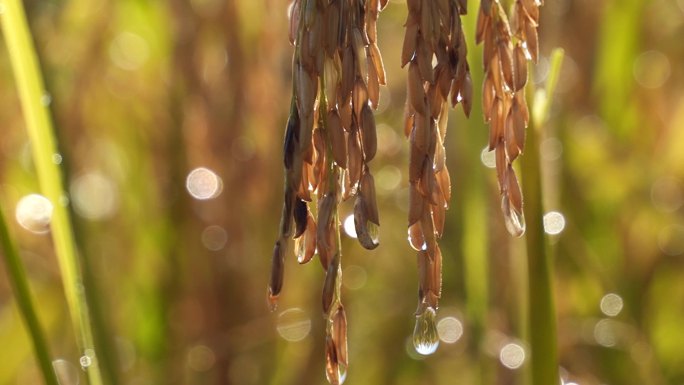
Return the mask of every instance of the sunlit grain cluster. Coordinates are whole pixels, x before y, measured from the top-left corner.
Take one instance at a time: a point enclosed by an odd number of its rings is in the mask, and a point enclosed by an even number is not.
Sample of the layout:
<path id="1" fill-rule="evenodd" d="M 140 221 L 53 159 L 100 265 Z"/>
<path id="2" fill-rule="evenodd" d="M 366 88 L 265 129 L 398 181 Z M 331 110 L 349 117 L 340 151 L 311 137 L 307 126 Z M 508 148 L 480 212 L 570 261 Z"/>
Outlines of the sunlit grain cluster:
<path id="1" fill-rule="evenodd" d="M 307 263 L 317 254 L 326 273 L 322 296 L 322 308 L 327 320 L 326 331 L 326 374 L 330 383 L 338 384 L 345 380 L 347 364 L 347 318 L 341 299 L 342 280 L 339 205 L 341 201 L 354 197 L 354 233 L 361 245 L 367 249 L 378 247 L 377 228 L 379 220 L 374 181 L 367 164 L 376 156 L 377 137 L 373 110 L 378 108 L 381 84 L 385 84 L 385 71 L 377 44 L 376 25 L 379 11 L 386 6 L 387 0 L 347 1 L 295 0 L 290 9 L 290 41 L 295 47 L 293 62 L 293 97 L 284 140 L 285 194 L 279 237 L 274 250 L 268 296 L 273 308 L 283 286 L 284 257 L 290 237 L 295 239 L 295 249 L 299 263 Z"/>

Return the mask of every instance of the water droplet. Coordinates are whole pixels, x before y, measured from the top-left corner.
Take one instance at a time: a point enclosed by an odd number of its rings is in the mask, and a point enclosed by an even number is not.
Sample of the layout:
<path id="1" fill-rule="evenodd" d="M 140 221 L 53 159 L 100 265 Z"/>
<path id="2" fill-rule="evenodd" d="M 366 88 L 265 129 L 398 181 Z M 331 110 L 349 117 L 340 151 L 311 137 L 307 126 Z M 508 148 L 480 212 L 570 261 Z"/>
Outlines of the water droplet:
<path id="1" fill-rule="evenodd" d="M 303 310 L 298 308 L 291 308 L 282 312 L 278 317 L 277 325 L 276 329 L 280 336 L 287 341 L 292 342 L 297 342 L 302 340 L 307 337 L 311 329 L 311 320 Z"/>
<path id="2" fill-rule="evenodd" d="M 91 357 L 87 355 L 84 355 L 80 357 L 79 362 L 83 370 L 85 370 L 92 365 L 92 359 Z"/>
<path id="3" fill-rule="evenodd" d="M 556 211 L 552 211 L 545 214 L 543 218 L 543 223 L 544 229 L 547 234 L 554 235 L 561 233 L 564 229 L 566 223 L 563 214 Z"/>
<path id="4" fill-rule="evenodd" d="M 501 363 L 508 368 L 512 369 L 516 369 L 522 366 L 525 360 L 525 352 L 524 348 L 520 345 L 516 343 L 507 343 L 500 351 L 499 358 Z"/>
<path id="5" fill-rule="evenodd" d="M 41 104 L 46 107 L 50 105 L 52 101 L 52 98 L 50 94 L 46 92 L 41 97 Z"/>
<path id="6" fill-rule="evenodd" d="M 58 381 L 60 385 L 79 385 L 79 374 L 77 369 L 75 365 L 63 359 L 57 359 L 52 362 L 53 369 L 56 375 Z"/>
<path id="7" fill-rule="evenodd" d="M 435 322 L 436 315 L 434 308 L 429 307 L 416 317 L 416 322 L 413 334 L 413 343 L 417 352 L 423 355 L 429 355 L 433 353 L 437 350 L 439 343 L 439 336 Z"/>
<path id="8" fill-rule="evenodd" d="M 421 226 L 419 222 L 417 222 L 409 227 L 408 232 L 408 241 L 410 245 L 414 250 L 419 251 L 423 251 L 427 249 L 427 246 Z"/>
<path id="9" fill-rule="evenodd" d="M 345 232 L 349 237 L 353 238 L 357 238 L 357 234 L 356 232 L 354 220 L 354 215 L 350 215 L 345 218 L 345 219 L 343 223 L 343 227 Z"/>
<path id="10" fill-rule="evenodd" d="M 481 160 L 483 164 L 484 165 L 488 168 L 492 169 L 496 167 L 496 162 L 495 151 L 490 151 L 487 145 L 482 149 L 481 156 Z"/>
<path id="11" fill-rule="evenodd" d="M 186 188 L 192 197 L 199 200 L 205 200 L 215 198 L 221 194 L 223 186 L 221 178 L 213 171 L 204 167 L 193 169 L 188 175 L 186 181 Z"/>
<path id="12" fill-rule="evenodd" d="M 298 263 L 303 263 L 304 260 L 305 262 L 306 256 L 306 238 L 307 234 L 306 232 L 299 237 L 295 239 L 295 250 Z"/>
<path id="13" fill-rule="evenodd" d="M 23 197 L 17 204 L 15 212 L 15 215 L 18 222 L 22 227 L 34 233 L 39 234 L 48 233 L 53 211 L 53 205 L 48 199 L 41 195 L 37 194 L 30 194 Z"/>
<path id="14" fill-rule="evenodd" d="M 52 156 L 52 162 L 57 165 L 59 165 L 62 163 L 63 159 L 62 155 L 58 153 L 54 153 Z"/>
<path id="15" fill-rule="evenodd" d="M 59 199 L 59 204 L 64 207 L 68 206 L 70 201 L 67 195 L 61 195 Z"/>
<path id="16" fill-rule="evenodd" d="M 339 377 L 339 384 L 343 384 L 345 382 L 347 375 L 348 371 L 348 367 L 342 363 L 339 363 L 338 365 Z"/>
<path id="17" fill-rule="evenodd" d="M 623 300 L 619 295 L 612 293 L 604 295 L 600 302 L 600 308 L 603 313 L 607 316 L 614 317 L 618 315 L 621 311 L 623 307 Z"/>
<path id="18" fill-rule="evenodd" d="M 441 319 L 437 324 L 437 330 L 439 337 L 443 342 L 447 343 L 452 344 L 458 341 L 461 337 L 463 333 L 463 327 L 461 321 L 454 317 L 449 316 Z"/>
<path id="19" fill-rule="evenodd" d="M 201 240 L 203 245 L 209 250 L 214 251 L 218 251 L 224 248 L 228 240 L 228 236 L 226 230 L 220 226 L 216 225 L 211 225 L 204 229 L 201 235 Z"/>
<path id="20" fill-rule="evenodd" d="M 505 223 L 507 229 L 509 233 L 513 236 L 517 237 L 521 237 L 524 233 L 526 228 L 524 215 L 523 212 L 519 213 L 511 206 L 509 201 L 506 196 L 502 196 L 502 211 L 504 215 Z"/>
<path id="21" fill-rule="evenodd" d="M 379 226 L 378 226 L 374 223 L 370 221 L 367 221 L 366 226 L 369 235 L 374 244 L 378 244 L 379 242 Z"/>

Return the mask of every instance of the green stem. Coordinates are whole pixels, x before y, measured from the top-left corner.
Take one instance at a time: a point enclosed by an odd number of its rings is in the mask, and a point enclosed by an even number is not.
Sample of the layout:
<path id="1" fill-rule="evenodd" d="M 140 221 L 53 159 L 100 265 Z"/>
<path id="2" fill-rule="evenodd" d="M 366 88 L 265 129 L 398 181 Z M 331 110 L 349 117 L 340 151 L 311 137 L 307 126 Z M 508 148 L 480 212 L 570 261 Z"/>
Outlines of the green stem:
<path id="1" fill-rule="evenodd" d="M 535 97 L 532 117 L 528 131 L 526 147 L 529 149 L 522 158 L 523 184 L 527 222 L 526 242 L 528 255 L 529 325 L 529 337 L 531 352 L 532 385 L 559 384 L 558 360 L 552 264 L 552 256 L 545 238 L 543 223 L 543 202 L 540 153 L 540 142 L 544 135 L 543 126 L 548 117 L 553 93 L 559 74 L 564 51 L 557 49 L 552 53 L 551 70 L 547 82 L 545 91 L 541 90 Z M 527 90 L 533 90 L 531 85 Z"/>
<path id="2" fill-rule="evenodd" d="M 99 365 L 95 355 L 90 319 L 81 274 L 81 268 L 76 250 L 70 217 L 66 206 L 67 200 L 59 166 L 53 160 L 54 155 L 58 154 L 56 141 L 48 109 L 44 102 L 44 85 L 38 62 L 36 53 L 27 22 L 22 2 L 18 0 L 5 0 L 0 4 L 4 8 L 2 14 L 2 27 L 17 85 L 28 134 L 32 147 L 32 153 L 40 187 L 44 196 L 52 202 L 54 208 L 51 226 L 51 232 L 64 286 L 65 293 L 73 325 L 81 351 L 86 356 L 81 362 L 86 364 L 88 376 L 91 385 L 102 385 L 102 380 Z"/>
<path id="3" fill-rule="evenodd" d="M 23 265 L 16 248 L 9 235 L 9 231 L 0 206 L 0 242 L 5 260 L 7 265 L 9 279 L 14 291 L 19 309 L 23 317 L 32 340 L 37 360 L 43 375 L 44 380 L 46 385 L 58 385 L 57 379 L 51 364 L 51 360 L 47 343 L 42 329 L 40 325 L 30 293 L 28 281 Z"/>

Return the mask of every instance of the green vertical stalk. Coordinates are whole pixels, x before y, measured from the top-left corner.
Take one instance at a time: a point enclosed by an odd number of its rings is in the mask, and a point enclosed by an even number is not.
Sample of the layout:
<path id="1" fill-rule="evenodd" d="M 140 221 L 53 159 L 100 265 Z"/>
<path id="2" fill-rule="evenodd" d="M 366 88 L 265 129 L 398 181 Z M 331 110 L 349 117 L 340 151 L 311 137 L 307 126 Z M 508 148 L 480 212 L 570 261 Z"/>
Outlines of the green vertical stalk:
<path id="1" fill-rule="evenodd" d="M 528 150 L 522 158 L 523 184 L 527 222 L 526 241 L 528 258 L 529 322 L 529 337 L 531 352 L 531 376 L 533 385 L 551 385 L 559 383 L 558 359 L 552 266 L 552 258 L 545 235 L 543 225 L 543 202 L 540 153 L 540 142 L 544 135 L 543 128 L 548 116 L 552 97 L 559 74 L 564 51 L 557 49 L 552 53 L 551 68 L 545 90 L 538 91 L 534 96 L 530 125 L 527 135 L 526 146 Z M 532 91 L 534 86 L 530 85 L 527 91 Z"/>
<path id="2" fill-rule="evenodd" d="M 88 377 L 91 385 L 102 385 L 102 380 L 99 365 L 95 355 L 90 319 L 81 274 L 81 269 L 75 245 L 69 212 L 66 206 L 67 200 L 59 166 L 52 159 L 58 152 L 52 124 L 47 106 L 43 103 L 45 91 L 36 53 L 28 26 L 22 2 L 18 0 L 3 0 L 0 4 L 2 26 L 19 94 L 39 183 L 44 196 L 52 202 L 54 208 L 51 226 L 51 231 L 72 322 L 82 354 L 81 363 L 87 370 Z"/>
<path id="3" fill-rule="evenodd" d="M 461 148 L 464 154 L 464 178 L 461 186 L 462 196 L 458 209 L 462 210 L 463 230 L 461 250 L 463 257 L 463 262 L 466 311 L 472 337 L 472 347 L 478 375 L 475 384 L 489 384 L 495 381 L 495 371 L 492 367 L 492 360 L 483 352 L 482 345 L 488 326 L 488 310 L 490 302 L 490 257 L 488 253 L 489 235 L 487 219 L 488 206 L 487 181 L 485 169 L 481 162 L 481 152 L 488 139 L 488 130 L 483 120 L 481 104 L 482 97 L 481 86 L 484 75 L 482 63 L 482 47 L 475 44 L 474 35 L 467 33 L 475 30 L 479 7 L 470 0 L 467 15 L 462 16 L 463 28 L 470 39 L 467 43 L 468 49 L 468 59 L 473 86 L 472 107 L 470 116 L 463 127 L 456 127 L 456 140 L 467 144 Z"/>
<path id="4" fill-rule="evenodd" d="M 9 230 L 0 206 L 0 246 L 6 262 L 9 279 L 15 295 L 17 304 L 25 322 L 32 341 L 37 361 L 41 370 L 45 384 L 48 385 L 58 385 L 57 379 L 51 364 L 51 360 L 48 347 L 43 330 L 40 325 L 32 298 L 30 293 L 28 281 L 23 265 L 16 248 L 9 234 Z"/>

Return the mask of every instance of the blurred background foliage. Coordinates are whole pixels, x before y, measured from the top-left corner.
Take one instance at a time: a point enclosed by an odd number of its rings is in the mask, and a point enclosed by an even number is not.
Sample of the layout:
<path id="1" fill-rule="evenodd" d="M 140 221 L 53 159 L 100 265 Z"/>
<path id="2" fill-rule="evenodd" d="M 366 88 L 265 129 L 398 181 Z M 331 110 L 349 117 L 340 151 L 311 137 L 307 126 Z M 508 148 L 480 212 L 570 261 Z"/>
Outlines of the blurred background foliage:
<path id="1" fill-rule="evenodd" d="M 320 302 L 323 273 L 318 263 L 298 267 L 293 254 L 287 261 L 285 286 L 279 309 L 270 314 L 265 303 L 271 247 L 279 224 L 282 178 L 281 144 L 291 91 L 291 63 L 286 0 L 30 0 L 24 2 L 48 87 L 44 102 L 50 104 L 60 142 L 60 148 L 94 319 L 104 332 L 97 338 L 98 356 L 115 362 L 119 384 L 325 384 Z M 546 210 L 560 212 L 548 229 L 553 255 L 561 374 L 565 382 L 587 385 L 684 384 L 684 46 L 684 0 L 546 0 L 541 19 L 541 59 L 534 71 L 534 82 L 541 85 L 548 73 L 548 55 L 555 46 L 566 50 L 560 81 L 541 149 Z M 399 67 L 406 7 L 402 0 L 391 0 L 379 21 L 379 42 L 389 79 L 377 114 L 379 149 L 371 168 L 376 178 L 381 216 L 381 246 L 370 253 L 344 235 L 344 294 L 350 325 L 350 384 L 524 384 L 530 359 L 525 356 L 526 273 L 524 241 L 508 237 L 500 213 L 494 170 L 487 168 L 486 132 L 479 109 L 467 121 L 460 110 L 452 112 L 447 143 L 454 192 L 443 243 L 445 284 L 439 317 L 443 319 L 442 344 L 434 356 L 418 357 L 410 344 L 417 283 L 415 255 L 406 242 L 407 173 L 408 147 L 402 132 L 406 72 Z M 63 385 L 87 381 L 81 369 L 50 236 L 12 218 L 21 198 L 39 191 L 5 44 L 0 59 L 0 201 L 10 219 Z M 6 277 L 5 265 L 0 265 L 0 384 L 36 384 L 42 380 Z M 466 32 L 475 85 L 481 83 L 481 48 L 473 45 L 477 1 L 470 1 Z M 346 202 L 343 218 L 352 210 Z"/>

